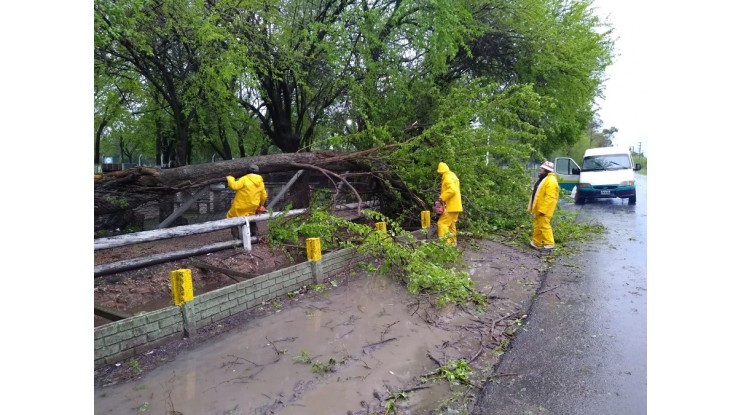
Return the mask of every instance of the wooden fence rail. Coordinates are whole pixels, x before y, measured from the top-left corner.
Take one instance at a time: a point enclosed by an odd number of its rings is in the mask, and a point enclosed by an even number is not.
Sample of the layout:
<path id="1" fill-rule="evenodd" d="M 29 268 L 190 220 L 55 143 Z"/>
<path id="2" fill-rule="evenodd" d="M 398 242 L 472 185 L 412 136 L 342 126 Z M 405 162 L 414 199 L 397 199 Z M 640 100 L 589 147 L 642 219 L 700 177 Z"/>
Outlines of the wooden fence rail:
<path id="1" fill-rule="evenodd" d="M 250 222 L 258 222 L 282 216 L 288 217 L 305 213 L 308 209 L 297 209 L 286 212 L 275 212 L 243 217 L 238 217 L 164 229 L 160 229 L 96 239 L 93 246 L 95 251 L 140 243 L 193 235 L 226 229 L 238 226 L 242 226 L 242 241 L 225 241 L 192 249 L 176 251 L 144 257 L 124 260 L 107 264 L 96 265 L 94 269 L 94 278 L 98 277 L 170 261 L 235 247 L 240 243 L 247 251 L 251 251 L 251 244 L 256 238 L 252 237 L 249 226 Z M 352 209 L 359 208 L 357 203 L 337 206 L 337 210 Z M 366 202 L 361 205 L 367 207 L 375 206 L 376 202 Z"/>

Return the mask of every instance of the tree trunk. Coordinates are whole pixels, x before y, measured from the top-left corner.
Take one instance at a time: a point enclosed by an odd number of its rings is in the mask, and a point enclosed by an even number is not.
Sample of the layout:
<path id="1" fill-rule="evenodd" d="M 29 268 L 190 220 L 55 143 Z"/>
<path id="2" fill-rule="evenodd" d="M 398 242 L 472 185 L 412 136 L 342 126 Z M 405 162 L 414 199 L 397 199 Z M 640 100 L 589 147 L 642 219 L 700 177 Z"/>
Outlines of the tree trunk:
<path id="1" fill-rule="evenodd" d="M 103 118 L 100 123 L 97 130 L 96 129 L 94 148 L 94 161 L 95 165 L 100 164 L 100 144 L 102 135 L 104 130 L 108 123 L 107 118 Z"/>
<path id="2" fill-rule="evenodd" d="M 168 207 L 176 193 L 186 191 L 196 191 L 205 186 L 224 183 L 227 175 L 238 177 L 248 173 L 250 164 L 258 164 L 261 174 L 304 170 L 320 172 L 331 179 L 335 183 L 343 183 L 345 174 L 367 173 L 392 185 L 392 190 L 384 185 L 372 187 L 379 190 L 375 198 L 398 201 L 397 193 L 402 195 L 401 205 L 425 207 L 423 201 L 409 191 L 388 166 L 377 166 L 377 160 L 372 158 L 373 151 L 346 153 L 328 151 L 324 152 L 278 154 L 243 158 L 196 165 L 190 165 L 168 169 L 163 169 L 138 167 L 107 174 L 94 182 L 94 208 L 96 220 L 96 231 L 99 223 L 105 223 L 100 218 L 105 215 L 120 217 L 122 212 L 132 210 L 144 204 L 155 201 L 160 202 L 161 214 L 172 211 Z M 304 206 L 310 201 L 307 181 L 303 188 L 294 186 L 296 194 L 302 194 L 300 200 Z M 344 183 L 344 190 L 350 190 L 357 200 L 360 196 L 349 183 Z M 122 228 L 119 222 L 117 227 Z"/>

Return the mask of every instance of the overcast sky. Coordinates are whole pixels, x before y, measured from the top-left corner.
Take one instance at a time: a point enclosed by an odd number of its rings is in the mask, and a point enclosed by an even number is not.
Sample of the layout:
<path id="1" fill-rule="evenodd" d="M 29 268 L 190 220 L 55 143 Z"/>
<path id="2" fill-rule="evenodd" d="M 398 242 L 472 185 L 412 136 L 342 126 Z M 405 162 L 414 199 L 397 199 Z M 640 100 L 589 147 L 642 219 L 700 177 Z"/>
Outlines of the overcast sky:
<path id="1" fill-rule="evenodd" d="M 612 37 L 615 41 L 615 55 L 614 62 L 607 70 L 608 81 L 606 82 L 603 99 L 597 100 L 599 115 L 604 124 L 604 128 L 616 127 L 619 131 L 615 136 L 615 144 L 635 147 L 636 152 L 641 145 L 643 152 L 646 156 L 649 138 L 649 112 L 645 107 L 644 97 L 649 86 L 644 75 L 644 62 L 649 61 L 650 45 L 646 43 L 646 29 L 652 26 L 648 20 L 651 16 L 645 13 L 646 1 L 616 0 L 595 0 L 594 5 L 596 14 L 612 25 L 613 31 Z"/>
<path id="2" fill-rule="evenodd" d="M 738 117 L 736 100 L 738 89 L 738 56 L 740 49 L 740 39 L 737 28 L 740 15 L 734 2 L 718 0 L 699 1 L 641 0 L 593 0 L 594 11 L 613 25 L 616 53 L 614 63 L 607 70 L 608 80 L 605 85 L 604 99 L 597 102 L 601 109 L 599 113 L 605 128 L 617 127 L 616 143 L 628 146 L 641 144 L 647 156 L 647 149 L 666 145 L 669 151 L 695 151 L 694 146 L 712 142 L 729 132 L 718 125 L 726 114 L 732 122 Z"/>

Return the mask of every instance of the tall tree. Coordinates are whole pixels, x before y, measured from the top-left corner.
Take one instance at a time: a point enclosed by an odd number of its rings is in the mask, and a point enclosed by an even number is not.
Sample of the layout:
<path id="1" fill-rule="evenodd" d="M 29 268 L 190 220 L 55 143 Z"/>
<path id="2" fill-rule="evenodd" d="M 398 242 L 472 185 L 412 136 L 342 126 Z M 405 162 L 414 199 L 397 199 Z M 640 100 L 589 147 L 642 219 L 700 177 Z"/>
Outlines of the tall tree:
<path id="1" fill-rule="evenodd" d="M 239 94 L 241 104 L 260 120 L 263 130 L 282 152 L 293 152 L 312 147 L 316 128 L 351 118 L 362 119 L 369 108 L 382 106 L 383 92 L 409 89 L 404 83 L 418 71 L 425 56 L 427 65 L 442 70 L 445 54 L 455 53 L 462 44 L 470 22 L 456 1 L 362 0 L 288 0 L 265 3 L 261 9 L 240 15 L 231 22 L 238 38 L 247 40 L 246 48 L 253 56 L 252 66 L 246 69 Z"/>
<path id="2" fill-rule="evenodd" d="M 101 163 L 101 143 L 107 130 L 109 130 L 112 123 L 116 120 L 123 110 L 123 98 L 111 80 L 105 77 L 105 74 L 96 67 L 94 85 L 95 96 L 94 97 L 94 163 L 97 165 Z"/>
<path id="3" fill-rule="evenodd" d="M 106 0 L 96 0 L 95 5 L 95 42 L 96 60 L 109 66 L 120 68 L 121 73 L 135 71 L 143 77 L 148 85 L 164 102 L 173 121 L 176 140 L 174 148 L 174 165 L 184 165 L 188 163 L 191 149 L 190 134 L 199 87 L 196 81 L 196 75 L 201 69 L 201 52 L 198 44 L 203 26 L 203 2 L 186 2 L 159 0 L 126 0 L 122 1 Z"/>

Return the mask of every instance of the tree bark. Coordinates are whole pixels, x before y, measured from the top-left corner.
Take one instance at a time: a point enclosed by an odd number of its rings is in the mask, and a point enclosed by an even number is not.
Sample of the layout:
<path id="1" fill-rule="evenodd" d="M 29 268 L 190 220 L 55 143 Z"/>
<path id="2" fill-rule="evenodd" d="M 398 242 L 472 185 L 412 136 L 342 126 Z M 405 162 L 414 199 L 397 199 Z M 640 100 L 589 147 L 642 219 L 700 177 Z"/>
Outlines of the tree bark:
<path id="1" fill-rule="evenodd" d="M 237 177 L 249 173 L 249 166 L 256 163 L 259 167 L 260 174 L 300 170 L 299 165 L 314 166 L 317 170 L 322 169 L 333 171 L 369 171 L 370 165 L 367 161 L 357 157 L 353 157 L 352 153 L 321 152 L 295 153 L 248 157 L 203 164 L 190 165 L 168 169 L 146 168 L 136 168 L 128 169 L 122 172 L 115 172 L 105 175 L 95 183 L 95 192 L 118 191 L 145 192 L 160 194 L 170 194 L 189 189 L 196 189 L 206 185 L 225 182 L 225 176 L 230 175 Z"/>

